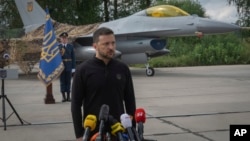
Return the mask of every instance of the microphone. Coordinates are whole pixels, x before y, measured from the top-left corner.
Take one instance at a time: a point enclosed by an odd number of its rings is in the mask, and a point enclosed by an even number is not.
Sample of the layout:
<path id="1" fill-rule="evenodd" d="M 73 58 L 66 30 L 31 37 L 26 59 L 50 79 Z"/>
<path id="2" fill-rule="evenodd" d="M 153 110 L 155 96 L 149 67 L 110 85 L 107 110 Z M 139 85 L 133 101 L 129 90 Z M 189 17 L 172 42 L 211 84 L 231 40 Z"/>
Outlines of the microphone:
<path id="1" fill-rule="evenodd" d="M 137 131 L 135 128 L 132 128 L 134 133 L 135 133 L 135 137 L 137 141 L 141 141 L 141 140 Z"/>
<path id="2" fill-rule="evenodd" d="M 99 133 L 96 139 L 96 141 L 102 141 L 102 134 L 105 122 L 108 120 L 109 112 L 109 106 L 105 104 L 104 103 L 101 107 L 99 114 L 99 119 L 100 123 L 99 128 Z"/>
<path id="3" fill-rule="evenodd" d="M 83 125 L 83 126 L 85 130 L 83 138 L 83 141 L 87 141 L 91 130 L 92 132 L 95 128 L 96 126 L 97 119 L 95 115 L 88 115 L 85 119 Z"/>
<path id="4" fill-rule="evenodd" d="M 130 139 L 130 141 L 135 141 L 134 134 L 132 130 L 132 121 L 129 115 L 125 113 L 121 115 L 120 118 L 121 122 L 123 126 L 123 127 L 127 129 L 128 135 Z"/>
<path id="5" fill-rule="evenodd" d="M 10 56 L 8 53 L 4 53 L 3 57 L 5 60 L 9 60 Z"/>
<path id="6" fill-rule="evenodd" d="M 123 138 L 122 132 L 126 131 L 125 130 L 122 126 L 120 122 L 119 122 L 111 115 L 109 115 L 109 123 L 111 126 L 111 133 L 112 135 L 116 135 L 117 136 L 119 141 L 124 141 Z"/>
<path id="7" fill-rule="evenodd" d="M 135 120 L 137 124 L 138 122 L 137 128 L 140 139 L 140 140 L 144 140 L 143 134 L 144 132 L 144 127 L 143 123 L 144 124 L 146 120 L 146 114 L 144 109 L 142 108 L 138 108 L 137 110 L 136 108 L 135 115 Z"/>

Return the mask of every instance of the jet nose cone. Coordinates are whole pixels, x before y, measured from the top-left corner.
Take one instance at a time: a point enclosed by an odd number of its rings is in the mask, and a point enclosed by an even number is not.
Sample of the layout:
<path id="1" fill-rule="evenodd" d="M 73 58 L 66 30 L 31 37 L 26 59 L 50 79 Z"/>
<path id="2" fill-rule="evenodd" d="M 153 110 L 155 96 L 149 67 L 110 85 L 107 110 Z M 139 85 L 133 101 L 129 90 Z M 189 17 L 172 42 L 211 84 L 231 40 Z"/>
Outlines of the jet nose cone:
<path id="1" fill-rule="evenodd" d="M 240 27 L 236 25 L 228 23 L 227 23 L 213 20 L 209 19 L 201 18 L 200 17 L 199 22 L 197 26 L 197 29 L 198 31 L 203 33 L 204 34 L 217 34 L 231 32 L 238 30 L 240 30 Z"/>

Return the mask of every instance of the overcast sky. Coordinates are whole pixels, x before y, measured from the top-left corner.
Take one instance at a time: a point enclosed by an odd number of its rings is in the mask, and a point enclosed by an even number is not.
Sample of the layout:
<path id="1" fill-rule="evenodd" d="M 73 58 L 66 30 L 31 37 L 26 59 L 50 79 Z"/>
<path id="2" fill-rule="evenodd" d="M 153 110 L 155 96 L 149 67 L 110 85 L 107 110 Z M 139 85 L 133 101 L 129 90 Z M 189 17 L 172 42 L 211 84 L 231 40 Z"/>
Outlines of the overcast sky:
<path id="1" fill-rule="evenodd" d="M 208 16 L 212 19 L 220 21 L 222 21 L 230 23 L 234 23 L 236 22 L 238 18 L 237 17 L 237 12 L 236 7 L 228 4 L 227 0 L 198 0 L 202 6 L 204 9 L 205 7 L 206 15 Z"/>

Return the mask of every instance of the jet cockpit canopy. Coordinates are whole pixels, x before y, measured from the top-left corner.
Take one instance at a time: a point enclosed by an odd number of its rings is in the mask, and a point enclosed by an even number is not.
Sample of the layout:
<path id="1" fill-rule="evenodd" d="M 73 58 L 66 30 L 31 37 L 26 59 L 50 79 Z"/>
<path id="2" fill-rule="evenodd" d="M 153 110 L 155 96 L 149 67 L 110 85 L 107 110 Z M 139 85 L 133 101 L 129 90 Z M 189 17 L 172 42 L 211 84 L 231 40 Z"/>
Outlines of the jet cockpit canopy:
<path id="1" fill-rule="evenodd" d="M 154 6 L 146 9 L 145 11 L 141 11 L 135 14 L 138 15 L 144 16 L 157 17 L 170 17 L 183 16 L 187 16 L 191 15 L 189 14 L 185 11 L 177 7 L 170 5 L 157 5 L 159 6 Z"/>

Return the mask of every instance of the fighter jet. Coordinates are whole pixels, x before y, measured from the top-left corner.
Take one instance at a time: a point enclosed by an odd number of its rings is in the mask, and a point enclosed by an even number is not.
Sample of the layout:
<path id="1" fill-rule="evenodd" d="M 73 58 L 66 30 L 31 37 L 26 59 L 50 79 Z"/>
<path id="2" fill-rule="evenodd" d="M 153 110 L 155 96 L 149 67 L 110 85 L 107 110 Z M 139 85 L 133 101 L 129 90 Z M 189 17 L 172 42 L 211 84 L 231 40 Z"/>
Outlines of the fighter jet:
<path id="1" fill-rule="evenodd" d="M 241 29 L 236 25 L 223 22 L 217 21 L 211 19 L 199 17 L 196 15 L 191 15 L 179 8 L 171 5 L 158 5 L 145 9 L 127 17 L 99 24 L 96 28 L 105 27 L 111 28 L 114 32 L 116 37 L 116 52 L 114 57 L 119 59 L 124 62 L 128 64 L 145 64 L 146 68 L 146 76 L 153 76 L 155 72 L 153 68 L 149 66 L 148 61 L 150 58 L 161 56 L 171 52 L 167 49 L 167 37 L 190 36 L 200 36 L 208 34 L 219 34 L 231 32 Z M 94 48 L 92 46 L 93 41 L 92 36 L 93 32 L 86 35 L 80 35 L 74 39 L 73 43 L 75 47 L 76 61 L 81 62 L 94 56 L 95 52 Z M 35 6 L 33 13 L 36 17 L 36 21 L 32 20 L 31 24 L 27 24 L 27 18 L 25 19 L 22 17 L 31 17 L 25 14 L 23 6 L 25 5 L 25 1 L 28 5 L 28 0 L 21 1 L 19 0 L 15 0 L 17 6 L 27 31 L 32 27 L 44 24 L 40 21 L 45 17 L 38 18 L 38 16 L 44 16 L 45 14 L 41 7 L 33 0 L 33 6 Z M 40 12 L 44 13 L 39 15 Z"/>

